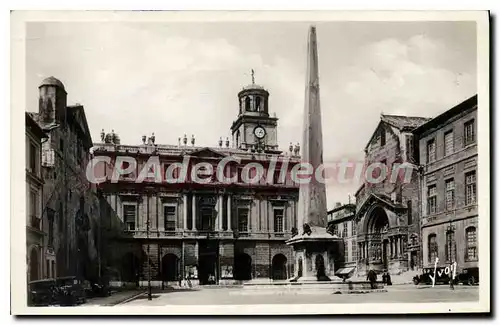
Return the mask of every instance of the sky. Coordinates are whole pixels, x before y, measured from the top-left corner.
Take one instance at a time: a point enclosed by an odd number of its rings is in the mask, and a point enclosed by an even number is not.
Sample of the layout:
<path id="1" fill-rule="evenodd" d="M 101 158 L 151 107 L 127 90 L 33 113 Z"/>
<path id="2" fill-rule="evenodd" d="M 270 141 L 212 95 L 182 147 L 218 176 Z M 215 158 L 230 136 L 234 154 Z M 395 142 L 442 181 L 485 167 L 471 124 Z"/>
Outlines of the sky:
<path id="1" fill-rule="evenodd" d="M 195 135 L 196 145 L 216 147 L 219 137 L 230 137 L 230 126 L 238 113 L 238 92 L 251 81 L 250 70 L 255 69 L 255 81 L 270 91 L 269 110 L 278 117 L 278 141 L 282 150 L 287 151 L 290 142 L 296 143 L 302 140 L 302 118 L 304 103 L 308 22 L 214 22 L 210 23 L 174 22 L 29 22 L 26 31 L 26 95 L 27 111 L 38 111 L 38 86 L 45 77 L 54 76 L 63 82 L 68 93 L 68 104 L 83 104 L 94 143 L 99 141 L 101 129 L 118 132 L 122 144 L 141 145 L 141 136 L 155 134 L 157 144 L 177 144 L 178 137 Z M 477 93 L 477 64 L 476 27 L 474 22 L 315 22 L 317 29 L 324 152 L 324 163 L 346 159 L 363 162 L 363 150 L 379 122 L 381 113 L 433 117 Z M 354 194 L 360 184 L 327 184 L 328 209 L 333 208 L 336 202 L 354 201 Z"/>

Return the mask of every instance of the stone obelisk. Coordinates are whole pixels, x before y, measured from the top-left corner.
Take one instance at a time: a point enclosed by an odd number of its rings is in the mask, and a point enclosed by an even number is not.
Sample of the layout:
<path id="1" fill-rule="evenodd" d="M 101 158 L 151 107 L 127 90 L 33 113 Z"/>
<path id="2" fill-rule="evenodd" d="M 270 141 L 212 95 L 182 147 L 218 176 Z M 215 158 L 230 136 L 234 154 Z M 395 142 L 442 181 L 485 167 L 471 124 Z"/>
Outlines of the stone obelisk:
<path id="1" fill-rule="evenodd" d="M 298 215 L 298 234 L 287 241 L 288 245 L 293 245 L 295 258 L 295 276 L 290 280 L 297 281 L 328 281 L 333 276 L 335 256 L 338 254 L 339 244 L 342 240 L 326 231 L 327 223 L 326 185 L 316 177 L 316 171 L 323 163 L 323 145 L 319 82 L 318 56 L 316 30 L 315 26 L 311 26 L 309 30 L 307 56 L 307 67 L 303 129 L 303 138 L 301 156 L 302 163 L 307 163 L 313 166 L 313 173 L 308 184 L 300 184 L 299 190 Z"/>

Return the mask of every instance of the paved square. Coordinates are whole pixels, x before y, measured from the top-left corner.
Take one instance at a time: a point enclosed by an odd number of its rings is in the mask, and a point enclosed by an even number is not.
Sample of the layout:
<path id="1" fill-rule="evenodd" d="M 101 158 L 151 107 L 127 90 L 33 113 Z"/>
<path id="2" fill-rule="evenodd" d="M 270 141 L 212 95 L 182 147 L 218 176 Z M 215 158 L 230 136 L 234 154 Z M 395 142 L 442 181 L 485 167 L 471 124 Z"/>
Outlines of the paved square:
<path id="1" fill-rule="evenodd" d="M 479 298 L 479 287 L 457 286 L 454 291 L 445 286 L 428 287 L 402 286 L 387 287 L 388 292 L 382 292 L 359 294 L 301 293 L 296 294 L 279 292 L 273 293 L 266 291 L 259 292 L 238 288 L 202 288 L 190 291 L 174 291 L 166 293 L 155 293 L 152 300 L 148 301 L 146 295 L 140 298 L 121 305 L 122 306 L 156 306 L 179 305 L 228 305 L 233 304 L 237 305 L 258 304 L 305 304 L 358 303 L 378 303 L 382 302 L 393 303 L 420 303 L 443 302 L 477 302 Z"/>

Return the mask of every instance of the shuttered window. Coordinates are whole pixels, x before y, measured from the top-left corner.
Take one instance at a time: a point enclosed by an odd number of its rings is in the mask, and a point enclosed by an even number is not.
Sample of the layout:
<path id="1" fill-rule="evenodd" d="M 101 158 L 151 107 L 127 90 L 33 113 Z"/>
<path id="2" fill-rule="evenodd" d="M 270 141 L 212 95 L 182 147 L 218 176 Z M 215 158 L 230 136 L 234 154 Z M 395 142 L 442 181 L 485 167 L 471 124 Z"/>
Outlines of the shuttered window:
<path id="1" fill-rule="evenodd" d="M 164 206 L 164 214 L 165 226 L 165 230 L 170 231 L 175 231 L 176 227 L 176 207 L 174 206 Z"/>
<path id="2" fill-rule="evenodd" d="M 436 144 L 434 139 L 427 141 L 427 161 L 428 163 L 433 162 L 436 160 Z"/>
<path id="3" fill-rule="evenodd" d="M 136 205 L 126 204 L 124 206 L 123 204 L 124 218 L 125 223 L 127 231 L 128 230 L 135 230 L 136 214 Z"/>
<path id="4" fill-rule="evenodd" d="M 447 132 L 446 132 L 444 136 L 445 148 L 445 156 L 452 154 L 454 151 L 454 143 L 453 132 L 451 131 Z"/>

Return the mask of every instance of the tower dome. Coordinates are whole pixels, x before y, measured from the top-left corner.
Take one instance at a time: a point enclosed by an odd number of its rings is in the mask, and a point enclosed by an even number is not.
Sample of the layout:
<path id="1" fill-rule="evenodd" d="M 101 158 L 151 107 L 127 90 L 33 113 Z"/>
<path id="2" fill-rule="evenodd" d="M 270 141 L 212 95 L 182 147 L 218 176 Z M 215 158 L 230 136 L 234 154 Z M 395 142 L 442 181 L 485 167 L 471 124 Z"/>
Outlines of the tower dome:
<path id="1" fill-rule="evenodd" d="M 62 89 L 63 90 L 65 90 L 64 84 L 59 80 L 56 78 L 52 76 L 49 77 L 44 79 L 41 83 L 39 87 L 39 88 L 43 86 L 56 86 Z"/>
<path id="2" fill-rule="evenodd" d="M 268 103 L 269 93 L 264 87 L 260 85 L 255 83 L 254 71 L 252 68 L 252 83 L 242 88 L 242 89 L 238 94 L 239 102 L 240 114 L 245 114 L 249 113 L 252 115 L 256 114 L 261 115 L 268 115 Z"/>

